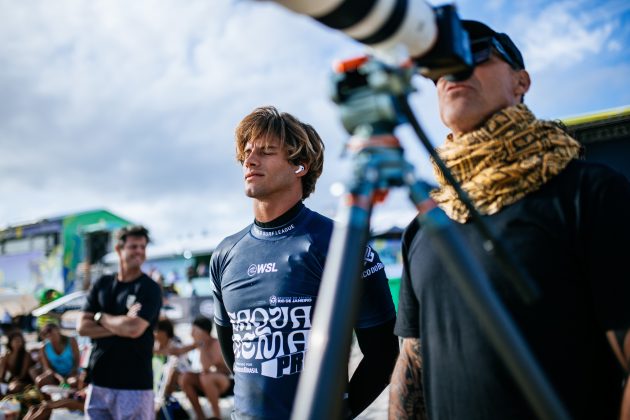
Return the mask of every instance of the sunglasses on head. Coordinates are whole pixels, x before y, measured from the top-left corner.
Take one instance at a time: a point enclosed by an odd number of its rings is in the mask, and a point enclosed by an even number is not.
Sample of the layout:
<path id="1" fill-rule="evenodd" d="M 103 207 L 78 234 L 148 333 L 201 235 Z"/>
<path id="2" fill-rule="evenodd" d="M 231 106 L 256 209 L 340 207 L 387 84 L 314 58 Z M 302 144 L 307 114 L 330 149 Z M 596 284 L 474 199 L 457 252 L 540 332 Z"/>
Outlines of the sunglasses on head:
<path id="1" fill-rule="evenodd" d="M 471 43 L 471 50 L 473 57 L 473 61 L 476 66 L 489 60 L 493 51 L 496 51 L 502 60 L 509 64 L 514 69 L 519 69 L 520 67 L 508 53 L 500 42 L 494 37 L 489 37 L 476 40 Z"/>

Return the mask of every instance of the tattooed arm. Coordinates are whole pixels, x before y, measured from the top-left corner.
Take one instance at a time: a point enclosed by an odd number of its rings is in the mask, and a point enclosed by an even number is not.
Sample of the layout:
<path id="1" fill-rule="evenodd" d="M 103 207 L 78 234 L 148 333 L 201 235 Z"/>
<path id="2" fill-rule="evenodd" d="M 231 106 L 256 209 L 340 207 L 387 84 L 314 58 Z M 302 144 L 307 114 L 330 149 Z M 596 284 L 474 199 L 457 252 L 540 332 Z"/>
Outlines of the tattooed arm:
<path id="1" fill-rule="evenodd" d="M 619 330 L 617 331 L 607 331 L 607 337 L 612 349 L 626 373 L 627 376 L 630 371 L 630 330 Z M 620 419 L 626 420 L 630 420 L 630 379 L 626 379 L 625 388 L 622 400 L 621 412 Z"/>
<path id="2" fill-rule="evenodd" d="M 420 340 L 417 338 L 404 338 L 402 348 L 392 376 L 390 386 L 389 419 L 415 419 L 424 420 L 428 419 L 423 391 L 422 376 L 422 362 L 420 352 Z"/>

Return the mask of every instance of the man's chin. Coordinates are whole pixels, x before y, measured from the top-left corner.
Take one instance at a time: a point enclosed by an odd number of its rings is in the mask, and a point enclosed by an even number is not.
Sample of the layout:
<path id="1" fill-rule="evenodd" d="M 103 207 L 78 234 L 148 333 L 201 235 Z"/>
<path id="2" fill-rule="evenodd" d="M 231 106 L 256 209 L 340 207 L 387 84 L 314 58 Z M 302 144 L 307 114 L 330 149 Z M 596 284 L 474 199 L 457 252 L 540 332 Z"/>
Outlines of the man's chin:
<path id="1" fill-rule="evenodd" d="M 127 268 L 130 270 L 140 270 L 145 261 L 144 259 L 142 262 L 133 262 L 129 264 Z"/>
<path id="2" fill-rule="evenodd" d="M 245 189 L 245 195 L 249 198 L 254 198 L 252 199 L 258 198 L 261 196 L 260 191 L 258 191 L 254 189 Z"/>
<path id="3" fill-rule="evenodd" d="M 458 108 L 452 108 L 447 112 L 443 113 L 441 116 L 443 122 L 454 134 L 460 134 L 463 132 L 467 132 L 477 126 L 482 119 L 480 114 L 473 111 L 468 107 L 464 107 Z"/>

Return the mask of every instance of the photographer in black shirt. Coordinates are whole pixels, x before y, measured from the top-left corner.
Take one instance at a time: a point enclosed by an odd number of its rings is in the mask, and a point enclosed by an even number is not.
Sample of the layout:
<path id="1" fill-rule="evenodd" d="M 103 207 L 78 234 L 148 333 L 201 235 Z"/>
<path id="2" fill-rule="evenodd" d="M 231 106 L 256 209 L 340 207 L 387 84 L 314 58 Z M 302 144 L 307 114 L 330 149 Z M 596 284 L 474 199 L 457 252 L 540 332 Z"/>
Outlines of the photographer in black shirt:
<path id="1" fill-rule="evenodd" d="M 443 77 L 436 82 L 441 119 L 452 132 L 438 152 L 486 221 L 492 224 L 500 239 L 517 258 L 541 290 L 541 298 L 532 305 L 522 304 L 495 261 L 483 250 L 483 239 L 471 222 L 469 212 L 436 168 L 439 187 L 432 194 L 435 201 L 446 213 L 486 271 L 494 289 L 509 312 L 551 384 L 573 419 L 610 419 L 623 418 L 630 418 L 628 402 L 624 402 L 622 385 L 630 356 L 630 311 L 626 308 L 630 293 L 630 269 L 627 263 L 628 246 L 619 246 L 630 234 L 630 185 L 623 176 L 606 167 L 580 161 L 581 146 L 556 124 L 536 119 L 522 101 L 531 84 L 521 53 L 506 34 L 498 33 L 478 21 L 462 21 L 470 37 L 476 67 L 469 79 L 452 82 Z M 468 308 L 422 227 L 415 220 L 405 232 L 403 243 L 404 266 L 396 331 L 405 340 L 391 381 L 390 418 L 470 419 L 531 419 L 536 417 L 521 391 Z"/>

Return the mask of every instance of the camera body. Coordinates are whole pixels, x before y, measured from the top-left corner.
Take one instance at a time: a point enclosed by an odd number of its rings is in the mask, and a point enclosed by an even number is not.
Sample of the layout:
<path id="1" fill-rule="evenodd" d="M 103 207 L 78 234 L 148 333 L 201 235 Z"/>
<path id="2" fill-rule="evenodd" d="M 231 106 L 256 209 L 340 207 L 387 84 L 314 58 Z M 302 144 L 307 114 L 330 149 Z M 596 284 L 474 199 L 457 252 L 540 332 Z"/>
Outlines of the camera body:
<path id="1" fill-rule="evenodd" d="M 407 96 L 413 89 L 411 82 L 412 77 L 416 71 L 414 66 L 390 66 L 370 56 L 366 56 L 356 59 L 349 60 L 338 65 L 336 71 L 332 74 L 331 87 L 331 98 L 339 107 L 342 124 L 349 134 L 357 134 L 357 130 L 361 130 L 363 135 L 367 137 L 384 133 L 391 133 L 396 126 L 405 122 L 397 105 L 396 96 Z"/>
<path id="2" fill-rule="evenodd" d="M 436 23 L 439 35 L 436 42 L 431 49 L 424 55 L 414 58 L 414 61 L 422 75 L 434 81 L 443 76 L 453 80 L 463 80 L 469 77 L 473 70 L 473 62 L 468 33 L 464 29 L 458 16 L 454 5 L 445 5 L 434 9 L 436 18 Z"/>

